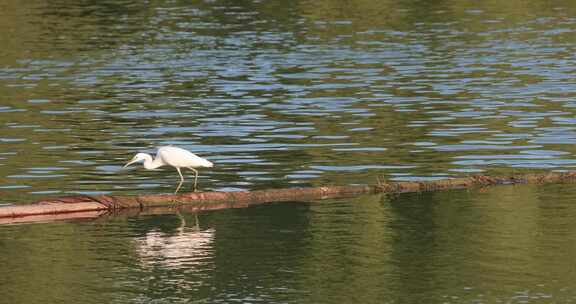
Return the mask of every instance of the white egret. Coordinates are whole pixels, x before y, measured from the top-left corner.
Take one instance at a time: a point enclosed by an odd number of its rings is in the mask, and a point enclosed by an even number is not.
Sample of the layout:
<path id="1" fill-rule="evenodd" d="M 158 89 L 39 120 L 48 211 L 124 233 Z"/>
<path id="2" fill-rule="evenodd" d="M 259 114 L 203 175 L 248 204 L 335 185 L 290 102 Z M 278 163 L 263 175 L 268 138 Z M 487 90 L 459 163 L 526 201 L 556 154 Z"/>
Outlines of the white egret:
<path id="1" fill-rule="evenodd" d="M 213 163 L 190 152 L 184 149 L 172 146 L 163 146 L 158 148 L 156 156 L 153 160 L 152 156 L 146 153 L 137 153 L 124 167 L 124 168 L 136 162 L 143 161 L 143 167 L 148 170 L 152 170 L 164 166 L 171 166 L 175 168 L 179 174 L 181 180 L 174 194 L 176 194 L 184 182 L 184 178 L 181 172 L 181 168 L 187 168 L 193 171 L 195 175 L 194 186 L 193 191 L 196 191 L 197 186 L 198 172 L 195 168 L 204 167 L 213 167 Z"/>

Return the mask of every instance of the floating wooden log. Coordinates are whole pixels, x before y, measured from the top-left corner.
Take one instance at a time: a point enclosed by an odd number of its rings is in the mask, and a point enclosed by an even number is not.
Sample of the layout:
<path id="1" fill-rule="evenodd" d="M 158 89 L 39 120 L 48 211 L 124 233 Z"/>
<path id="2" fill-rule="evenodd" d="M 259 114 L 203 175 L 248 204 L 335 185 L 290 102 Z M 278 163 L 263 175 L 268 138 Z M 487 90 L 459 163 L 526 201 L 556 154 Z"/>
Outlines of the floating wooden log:
<path id="1" fill-rule="evenodd" d="M 430 181 L 415 182 L 411 181 L 399 182 L 387 182 L 379 177 L 377 185 L 330 186 L 303 188 L 277 189 L 250 191 L 224 192 L 194 192 L 175 195 L 169 194 L 129 196 L 109 196 L 105 195 L 91 196 L 77 196 L 48 199 L 28 204 L 21 204 L 0 206 L 0 219 L 6 219 L 11 218 L 13 223 L 15 218 L 32 217 L 48 220 L 52 215 L 54 219 L 75 218 L 82 218 L 82 215 L 67 216 L 66 214 L 74 214 L 82 212 L 88 212 L 94 217 L 113 211 L 131 209 L 143 209 L 165 207 L 183 207 L 194 210 L 208 210 L 245 207 L 254 204 L 288 201 L 304 201 L 350 197 L 363 194 L 380 193 L 388 193 L 393 194 L 415 192 L 424 192 L 468 188 L 482 186 L 539 183 L 556 183 L 576 181 L 576 173 L 549 173 L 545 174 L 528 174 L 498 177 L 482 176 L 476 176 Z"/>

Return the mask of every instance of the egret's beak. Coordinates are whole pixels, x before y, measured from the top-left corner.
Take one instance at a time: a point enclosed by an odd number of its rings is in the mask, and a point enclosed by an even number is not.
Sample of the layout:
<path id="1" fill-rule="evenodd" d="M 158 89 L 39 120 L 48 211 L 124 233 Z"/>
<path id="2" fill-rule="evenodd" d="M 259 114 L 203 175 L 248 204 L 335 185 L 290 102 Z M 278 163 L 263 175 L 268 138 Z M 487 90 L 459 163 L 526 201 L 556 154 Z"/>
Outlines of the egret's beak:
<path id="1" fill-rule="evenodd" d="M 123 168 L 125 168 L 134 163 L 138 161 L 138 159 L 132 159 L 132 160 L 128 162 L 128 163 L 123 166 Z"/>

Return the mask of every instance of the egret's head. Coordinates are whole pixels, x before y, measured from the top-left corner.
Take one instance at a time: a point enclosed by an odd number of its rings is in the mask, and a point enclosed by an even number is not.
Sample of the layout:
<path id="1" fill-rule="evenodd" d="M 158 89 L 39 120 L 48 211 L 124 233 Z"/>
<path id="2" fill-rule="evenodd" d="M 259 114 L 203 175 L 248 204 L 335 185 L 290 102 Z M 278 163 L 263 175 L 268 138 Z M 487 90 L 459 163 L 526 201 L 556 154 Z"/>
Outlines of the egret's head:
<path id="1" fill-rule="evenodd" d="M 151 156 L 145 153 L 138 153 L 122 168 L 125 168 L 134 163 L 138 163 L 137 162 L 146 160 L 147 158 L 151 158 L 149 157 Z"/>

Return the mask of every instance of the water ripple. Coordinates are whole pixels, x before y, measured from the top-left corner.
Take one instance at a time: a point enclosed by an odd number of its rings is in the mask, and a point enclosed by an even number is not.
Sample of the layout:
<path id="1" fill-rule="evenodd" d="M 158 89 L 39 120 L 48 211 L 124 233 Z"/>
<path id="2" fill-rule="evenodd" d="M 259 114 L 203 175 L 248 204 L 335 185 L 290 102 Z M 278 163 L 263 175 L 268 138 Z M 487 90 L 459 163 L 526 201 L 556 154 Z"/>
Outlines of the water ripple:
<path id="1" fill-rule="evenodd" d="M 533 14 L 521 14 L 522 27 L 489 10 L 474 7 L 450 16 L 447 10 L 433 8 L 423 17 L 402 5 L 378 4 L 375 10 L 358 5 L 358 16 L 341 16 L 328 9 L 313 13 L 305 6 L 285 7 L 282 19 L 263 6 L 212 4 L 189 6 L 157 4 L 144 8 L 135 4 L 112 11 L 104 5 L 94 4 L 89 14 L 83 4 L 57 4 L 58 9 L 26 6 L 31 28 L 19 27 L 2 38 L 10 42 L 1 52 L 0 78 L 3 99 L 0 111 L 0 145 L 7 154 L 2 154 L 0 181 L 17 189 L 6 194 L 7 201 L 28 201 L 37 197 L 30 194 L 57 191 L 65 193 L 113 193 L 144 188 L 151 192 L 168 190 L 174 180 L 170 169 L 158 174 L 138 170 L 124 171 L 117 169 L 138 150 L 153 153 L 155 146 L 169 144 L 180 145 L 216 162 L 216 167 L 200 175 L 207 189 L 222 189 L 278 186 L 276 182 L 305 185 L 333 180 L 364 184 L 377 174 L 396 174 L 413 180 L 520 167 L 571 170 L 576 137 L 573 73 L 572 65 L 574 49 L 570 33 L 576 22 L 555 9 L 542 19 Z M 381 18 L 383 12 L 397 12 L 393 18 Z"/>

